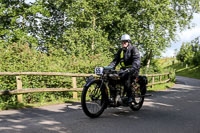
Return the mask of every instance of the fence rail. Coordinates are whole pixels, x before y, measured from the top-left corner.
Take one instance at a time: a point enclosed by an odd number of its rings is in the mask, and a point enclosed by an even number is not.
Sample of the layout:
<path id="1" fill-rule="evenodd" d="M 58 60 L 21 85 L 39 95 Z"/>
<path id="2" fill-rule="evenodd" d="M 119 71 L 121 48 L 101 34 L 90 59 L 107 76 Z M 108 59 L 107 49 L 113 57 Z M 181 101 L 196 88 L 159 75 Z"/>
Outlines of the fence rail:
<path id="1" fill-rule="evenodd" d="M 83 89 L 81 88 L 77 88 L 77 84 L 76 79 L 78 77 L 88 77 L 92 75 L 95 77 L 99 77 L 97 75 L 93 74 L 89 74 L 73 73 L 69 73 L 51 72 L 0 72 L 0 76 L 16 76 L 17 88 L 18 89 L 12 90 L 6 90 L 0 91 L 0 95 L 10 95 L 17 94 L 18 102 L 22 102 L 23 101 L 22 96 L 22 94 L 28 93 L 43 92 L 55 92 L 68 91 L 72 91 L 73 93 L 73 98 L 77 99 L 77 91 L 81 91 Z M 29 75 L 46 76 L 63 76 L 72 77 L 72 87 L 74 88 L 23 88 L 22 85 L 22 81 L 21 76 L 24 75 Z M 170 73 L 165 73 L 163 74 L 147 74 L 144 76 L 151 77 L 152 77 L 151 83 L 148 83 L 147 86 L 152 86 L 158 84 L 165 83 L 170 81 Z M 167 76 L 167 80 L 162 80 L 162 76 Z M 155 77 L 159 77 L 159 81 L 157 82 L 155 82 Z"/>

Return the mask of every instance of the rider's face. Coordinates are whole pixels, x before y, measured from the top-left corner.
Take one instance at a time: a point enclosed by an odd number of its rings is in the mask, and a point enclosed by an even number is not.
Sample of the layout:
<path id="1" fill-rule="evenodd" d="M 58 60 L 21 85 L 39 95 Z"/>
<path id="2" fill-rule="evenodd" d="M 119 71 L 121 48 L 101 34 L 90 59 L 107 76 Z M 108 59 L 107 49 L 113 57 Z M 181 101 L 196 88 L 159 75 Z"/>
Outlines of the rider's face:
<path id="1" fill-rule="evenodd" d="M 127 48 L 128 46 L 128 41 L 122 41 L 122 48 Z"/>

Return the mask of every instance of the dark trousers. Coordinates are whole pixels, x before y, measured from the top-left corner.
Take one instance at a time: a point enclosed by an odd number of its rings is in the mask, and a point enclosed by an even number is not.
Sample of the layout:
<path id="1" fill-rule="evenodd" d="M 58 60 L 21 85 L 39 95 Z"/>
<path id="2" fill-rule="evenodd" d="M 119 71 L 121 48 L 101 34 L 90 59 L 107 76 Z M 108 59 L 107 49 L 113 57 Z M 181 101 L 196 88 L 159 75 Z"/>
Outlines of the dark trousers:
<path id="1" fill-rule="evenodd" d="M 136 72 L 132 73 L 127 74 L 127 75 L 125 78 L 124 76 L 122 80 L 121 78 L 121 81 L 124 86 L 124 88 L 127 93 L 127 97 L 133 97 L 132 86 L 133 81 L 135 80 L 138 75 L 138 72 Z"/>

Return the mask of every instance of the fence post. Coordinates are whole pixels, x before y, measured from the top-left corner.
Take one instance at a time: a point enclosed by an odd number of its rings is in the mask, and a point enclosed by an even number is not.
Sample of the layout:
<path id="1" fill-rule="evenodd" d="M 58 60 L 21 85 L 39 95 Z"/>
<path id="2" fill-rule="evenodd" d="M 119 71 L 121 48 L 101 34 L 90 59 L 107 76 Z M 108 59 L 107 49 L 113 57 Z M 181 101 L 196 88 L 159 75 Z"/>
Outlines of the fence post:
<path id="1" fill-rule="evenodd" d="M 160 75 L 159 77 L 160 83 L 162 80 L 162 75 Z"/>
<path id="2" fill-rule="evenodd" d="M 76 89 L 77 87 L 76 77 L 72 77 L 72 83 L 73 89 Z M 77 99 L 78 97 L 78 93 L 77 92 L 73 92 L 73 99 Z"/>
<path id="3" fill-rule="evenodd" d="M 152 88 L 155 86 L 153 85 L 154 83 L 154 76 L 152 76 Z"/>
<path id="4" fill-rule="evenodd" d="M 22 83 L 21 76 L 16 76 L 17 88 L 18 89 L 22 89 Z M 20 104 L 21 103 L 23 102 L 23 98 L 22 94 L 18 94 L 17 96 L 17 100 Z"/>
<path id="5" fill-rule="evenodd" d="M 170 77 L 171 72 L 169 72 L 168 75 L 168 79 L 171 80 Z"/>

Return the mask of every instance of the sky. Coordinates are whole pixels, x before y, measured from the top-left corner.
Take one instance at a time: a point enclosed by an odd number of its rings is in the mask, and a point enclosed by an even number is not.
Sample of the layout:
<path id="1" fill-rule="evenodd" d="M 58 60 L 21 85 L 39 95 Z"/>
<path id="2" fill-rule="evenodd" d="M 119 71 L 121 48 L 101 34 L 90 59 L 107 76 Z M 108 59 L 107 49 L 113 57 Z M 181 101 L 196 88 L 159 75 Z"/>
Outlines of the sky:
<path id="1" fill-rule="evenodd" d="M 162 56 L 165 57 L 173 57 L 175 52 L 175 48 L 176 49 L 179 51 L 181 46 L 183 42 L 189 42 L 199 36 L 200 36 L 200 14 L 194 14 L 193 21 L 192 19 L 192 24 L 194 24 L 194 27 L 190 29 L 185 29 L 184 31 L 180 32 L 181 31 L 177 32 L 177 40 L 176 42 L 172 42 L 171 45 L 171 47 L 167 48 L 165 53 L 162 53 Z"/>

